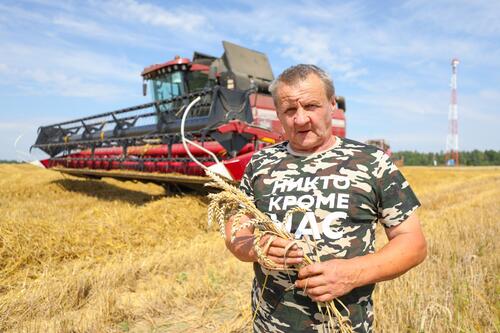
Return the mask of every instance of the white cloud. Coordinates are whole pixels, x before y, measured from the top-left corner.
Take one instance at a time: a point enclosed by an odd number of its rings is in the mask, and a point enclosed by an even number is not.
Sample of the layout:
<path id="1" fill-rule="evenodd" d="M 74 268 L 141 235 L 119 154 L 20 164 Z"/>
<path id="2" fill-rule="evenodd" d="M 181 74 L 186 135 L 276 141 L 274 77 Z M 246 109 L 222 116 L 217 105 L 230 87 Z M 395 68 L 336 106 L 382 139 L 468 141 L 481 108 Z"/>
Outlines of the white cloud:
<path id="1" fill-rule="evenodd" d="M 112 35 L 112 32 L 100 25 L 95 22 L 88 20 L 84 20 L 73 17 L 68 17 L 59 15 L 52 20 L 53 24 L 54 24 L 74 33 L 80 33 L 87 36 L 102 39 L 102 38 L 109 39 L 112 37 L 116 38 L 116 36 Z"/>
<path id="2" fill-rule="evenodd" d="M 63 1 L 41 0 L 24 0 L 24 2 L 29 3 L 35 4 L 50 8 L 51 11 L 55 11 L 55 10 L 67 12 L 77 12 L 78 10 L 77 6 L 78 2 L 70 1 Z"/>
<path id="3" fill-rule="evenodd" d="M 13 24 L 17 22 L 20 23 L 27 22 L 25 21 L 39 23 L 47 21 L 47 17 L 41 14 L 32 11 L 26 10 L 17 6 L 12 6 L 4 5 L 0 4 L 0 19 L 6 23 Z"/>
<path id="4" fill-rule="evenodd" d="M 405 3 L 405 7 L 407 7 L 412 14 L 408 19 L 417 23 L 424 23 L 429 26 L 449 32 L 462 33 L 481 37 L 488 36 L 492 36 L 496 37 L 500 32 L 500 21 L 498 18 L 500 11 L 500 2 L 496 1 L 486 0 L 466 1 L 468 0 L 446 0 L 436 1 L 410 0 Z"/>
<path id="5" fill-rule="evenodd" d="M 319 65 L 328 71 L 339 73 L 342 78 L 346 80 L 352 80 L 367 74 L 366 68 L 359 68 L 353 63 L 351 56 L 345 54 L 340 50 L 334 48 L 331 40 L 331 36 L 326 32 L 313 31 L 305 27 L 301 27 L 281 38 L 284 45 L 282 54 L 295 62 L 302 63 L 310 63 Z"/>
<path id="6" fill-rule="evenodd" d="M 140 80 L 139 73 L 143 67 L 132 63 L 123 57 L 117 58 L 110 56 L 82 50 L 61 48 L 46 49 L 42 47 L 12 44 L 5 48 L 0 56 L 0 60 L 4 66 L 0 73 L 6 80 L 12 82 L 26 94 L 35 95 L 53 95 L 87 97 L 108 98 L 125 94 L 130 91 L 127 85 L 132 83 L 137 84 Z"/>
<path id="7" fill-rule="evenodd" d="M 183 10 L 179 9 L 174 11 L 169 11 L 156 5 L 148 3 L 141 3 L 134 0 L 125 0 L 121 1 L 114 1 L 104 2 L 100 5 L 109 15 L 129 21 L 138 21 L 145 24 L 162 27 L 172 28 L 192 32 L 202 29 L 207 24 L 206 20 L 203 16 L 196 14 L 196 11 L 190 10 Z"/>
<path id="8" fill-rule="evenodd" d="M 283 44 L 285 45 L 283 49 L 283 54 L 297 62 L 310 63 L 314 63 L 318 64 L 327 62 L 335 57 L 329 46 L 329 37 L 325 34 L 317 33 L 305 27 L 299 27 L 297 30 L 293 31 L 289 34 L 284 35 L 282 39 Z M 330 66 L 335 67 L 340 70 L 350 69 L 350 64 L 337 64 L 331 61 Z"/>
<path id="9" fill-rule="evenodd" d="M 113 24 L 102 24 L 92 20 L 77 18 L 73 16 L 65 16 L 59 15 L 52 19 L 52 23 L 58 28 L 62 29 L 60 33 L 78 35 L 92 40 L 105 41 L 114 44 L 131 45 L 148 48 L 154 50 L 165 50 L 165 47 L 161 47 L 161 40 L 153 36 L 149 36 L 131 31 L 124 27 L 120 27 Z"/>
<path id="10" fill-rule="evenodd" d="M 112 85 L 105 83 L 93 82 L 89 80 L 83 80 L 77 76 L 70 76 L 60 72 L 52 72 L 42 69 L 37 69 L 33 70 L 25 71 L 21 74 L 22 78 L 27 79 L 27 83 L 22 84 L 23 91 L 32 95 L 55 95 L 64 96 L 83 97 L 108 98 L 125 94 L 128 91 L 122 85 Z"/>
<path id="11" fill-rule="evenodd" d="M 256 45 L 268 44 L 271 49 L 278 54 L 282 61 L 286 61 L 290 64 L 299 62 L 308 63 L 314 63 L 343 76 L 347 80 L 352 80 L 366 74 L 367 69 L 356 62 L 356 54 L 353 50 L 350 43 L 344 42 L 349 38 L 345 36 L 347 31 L 363 24 L 363 7 L 356 3 L 343 3 L 331 5 L 312 1 L 303 1 L 301 2 L 272 2 L 268 3 L 250 2 L 244 3 L 247 7 L 244 11 L 235 9 L 225 10 L 201 8 L 200 10 L 210 23 L 210 27 L 217 28 L 216 32 L 225 32 L 224 40 L 230 37 L 235 43 L 240 39 L 249 39 Z M 345 24 L 348 17 L 349 24 Z"/>

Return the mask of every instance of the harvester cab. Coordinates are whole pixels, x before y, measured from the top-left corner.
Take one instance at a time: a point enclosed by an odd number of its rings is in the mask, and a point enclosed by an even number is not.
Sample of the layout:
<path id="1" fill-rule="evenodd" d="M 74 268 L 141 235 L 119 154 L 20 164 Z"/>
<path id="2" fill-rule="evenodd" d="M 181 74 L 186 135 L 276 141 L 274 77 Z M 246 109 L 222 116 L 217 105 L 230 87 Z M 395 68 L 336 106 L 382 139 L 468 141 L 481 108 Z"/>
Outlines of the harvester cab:
<path id="1" fill-rule="evenodd" d="M 202 90 L 209 89 L 216 85 L 215 78 L 209 78 L 209 73 L 210 67 L 206 65 L 191 62 L 189 59 L 176 56 L 174 60 L 169 61 L 163 64 L 148 66 L 141 74 L 144 80 L 143 91 L 145 97 L 147 94 L 148 88 L 154 101 L 171 100 L 187 94 Z M 170 111 L 175 108 L 175 105 L 169 104 L 161 104 L 160 110 L 166 112 Z"/>
<path id="2" fill-rule="evenodd" d="M 34 147 L 46 152 L 51 157 L 42 161 L 43 166 L 73 175 L 96 178 L 107 177 L 180 185 L 197 188 L 206 181 L 205 170 L 216 166 L 223 175 L 236 181 L 240 180 L 246 166 L 254 152 L 270 144 L 283 140 L 283 131 L 276 117 L 274 103 L 267 89 L 274 77 L 266 54 L 223 41 L 224 54 L 219 58 L 198 52 L 194 53 L 192 60 L 179 57 L 161 64 L 156 64 L 145 68 L 142 73 L 144 94 L 150 93 L 152 101 L 148 103 L 92 116 L 40 127 Z M 331 116 L 335 135 L 345 136 L 345 118 L 343 109 L 339 109 Z M 343 99 L 339 99 L 339 106 L 344 109 Z"/>

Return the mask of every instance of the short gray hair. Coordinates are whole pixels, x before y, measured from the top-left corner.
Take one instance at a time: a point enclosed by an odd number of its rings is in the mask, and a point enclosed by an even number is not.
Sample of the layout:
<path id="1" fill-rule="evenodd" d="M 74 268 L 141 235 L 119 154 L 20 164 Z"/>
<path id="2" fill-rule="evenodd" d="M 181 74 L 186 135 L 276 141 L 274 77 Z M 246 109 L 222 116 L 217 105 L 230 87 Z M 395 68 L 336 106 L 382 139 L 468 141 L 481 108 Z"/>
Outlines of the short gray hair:
<path id="1" fill-rule="evenodd" d="M 276 97 L 277 88 L 282 83 L 288 85 L 293 85 L 297 83 L 306 79 L 309 75 L 314 74 L 322 81 L 324 86 L 326 97 L 330 99 L 335 96 L 335 90 L 334 86 L 333 81 L 329 75 L 325 71 L 318 67 L 314 65 L 310 64 L 297 64 L 299 65 L 292 66 L 286 69 L 274 80 L 272 82 L 269 87 L 269 91 L 271 94 L 276 105 L 277 102 Z"/>

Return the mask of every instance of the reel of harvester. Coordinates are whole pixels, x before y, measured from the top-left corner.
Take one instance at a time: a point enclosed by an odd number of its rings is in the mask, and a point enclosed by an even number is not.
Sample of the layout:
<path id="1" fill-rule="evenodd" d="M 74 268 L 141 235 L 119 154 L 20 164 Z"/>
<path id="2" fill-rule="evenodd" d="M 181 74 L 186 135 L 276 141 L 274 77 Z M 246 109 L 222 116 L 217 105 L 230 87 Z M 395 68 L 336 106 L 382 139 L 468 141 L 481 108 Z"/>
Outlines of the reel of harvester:
<path id="1" fill-rule="evenodd" d="M 203 167 L 224 164 L 224 177 L 236 180 L 240 179 L 246 165 L 254 151 L 266 144 L 280 139 L 280 135 L 259 127 L 250 125 L 253 120 L 249 96 L 254 91 L 236 91 L 217 86 L 213 88 L 183 96 L 61 123 L 41 127 L 34 147 L 42 150 L 52 157 L 41 162 L 48 168 L 53 168 L 70 174 L 91 177 L 108 177 L 143 180 L 198 186 L 205 182 Z M 184 137 L 188 143 L 182 143 Z M 190 149 L 187 144 L 193 145 Z"/>

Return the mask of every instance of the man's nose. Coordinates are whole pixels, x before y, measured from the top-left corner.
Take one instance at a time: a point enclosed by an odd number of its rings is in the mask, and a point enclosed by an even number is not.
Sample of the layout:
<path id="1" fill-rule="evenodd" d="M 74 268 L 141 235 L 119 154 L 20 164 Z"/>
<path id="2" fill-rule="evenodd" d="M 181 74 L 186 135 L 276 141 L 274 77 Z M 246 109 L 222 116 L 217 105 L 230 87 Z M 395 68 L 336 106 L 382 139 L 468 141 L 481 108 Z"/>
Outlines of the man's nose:
<path id="1" fill-rule="evenodd" d="M 301 106 L 299 105 L 295 114 L 294 120 L 295 124 L 300 126 L 303 125 L 307 124 L 309 122 L 309 118 L 307 114 L 305 109 Z"/>

